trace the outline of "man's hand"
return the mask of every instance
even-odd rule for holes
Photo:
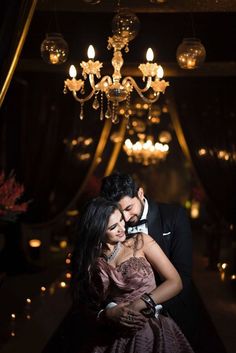
[[[129,302],[125,302],[117,305],[111,308],[106,308],[105,311],[105,316],[108,321],[123,328],[130,329],[130,331],[134,331],[135,332],[141,329],[145,324],[147,320],[142,314],[137,311],[133,310],[129,308],[130,303]]]

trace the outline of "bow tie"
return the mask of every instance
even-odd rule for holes
[[[147,223],[147,219],[143,219],[139,220],[139,221],[136,225],[135,223],[135,227],[139,226],[143,224],[146,224]]]
[[[142,231],[146,232],[147,230],[147,220],[145,219],[143,219],[139,221],[135,226],[129,227],[127,229],[127,233],[130,234],[136,233]]]

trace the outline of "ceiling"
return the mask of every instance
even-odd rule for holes
[[[156,55],[156,60],[165,68],[165,77],[194,76],[236,76],[235,54],[236,22],[236,1],[218,0],[199,1],[181,0],[177,1],[168,0],[164,3],[152,3],[148,0],[138,0],[126,1],[120,1],[122,7],[128,7],[137,14],[141,24],[139,34],[130,44],[130,52],[124,55],[125,63],[122,74],[140,75],[137,65],[145,59],[146,48],[152,47]],[[91,5],[82,0],[39,0],[18,67],[18,71],[57,72],[66,72],[70,64],[86,59],[86,54],[89,43],[96,47],[96,58],[104,62],[104,71],[111,72],[111,52],[106,51],[107,39],[111,34],[111,22],[117,8],[117,0],[102,0],[98,5]],[[199,38],[205,46],[207,55],[205,63],[201,69],[189,71],[179,69],[176,60],[176,49],[184,37],[194,37]],[[40,57],[40,45],[44,38],[46,32],[58,32],[62,33],[70,48],[70,55],[67,63],[59,66],[46,65]]]

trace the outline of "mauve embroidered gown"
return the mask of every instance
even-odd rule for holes
[[[98,330],[96,334],[102,333],[101,341],[93,346],[93,343],[88,351],[94,353],[194,353],[186,338],[172,319],[162,315],[157,318],[150,318],[142,329],[132,335],[128,335],[123,332],[113,328],[104,326],[102,331]],[[154,275],[153,271],[150,265],[144,257],[137,257],[133,256],[115,268],[107,263],[104,258],[99,258],[97,265],[96,280],[99,292],[105,301],[109,296],[109,300],[119,303],[126,301],[132,301],[140,297],[143,293],[152,291],[156,287]],[[92,333],[90,345],[92,341]]]

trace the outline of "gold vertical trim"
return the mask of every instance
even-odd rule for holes
[[[205,192],[205,189],[201,181],[192,159],[190,151],[186,140],[184,134],[180,121],[175,100],[172,92],[169,92],[172,90],[168,90],[168,92],[166,96],[166,101],[170,115],[178,141],[183,152],[190,165],[195,176],[198,181],[199,184]]]
[[[124,118],[123,118],[121,123],[118,135],[121,139],[119,142],[115,143],[111,156],[104,174],[104,176],[107,176],[111,174],[117,161],[117,160],[121,147],[122,146],[125,134],[127,125],[128,123],[128,119]]]
[[[166,101],[170,115],[176,134],[178,141],[183,152],[189,162],[193,165],[191,155],[185,138],[182,127],[180,122],[174,97],[173,98],[173,93],[170,93],[170,89],[166,95]]]
[[[21,51],[27,35],[30,25],[35,9],[37,2],[37,0],[33,0],[30,8],[29,11],[25,24],[16,50],[7,75],[2,87],[0,94],[0,107],[1,107],[5,97],[10,84],[12,78],[19,59]]]

